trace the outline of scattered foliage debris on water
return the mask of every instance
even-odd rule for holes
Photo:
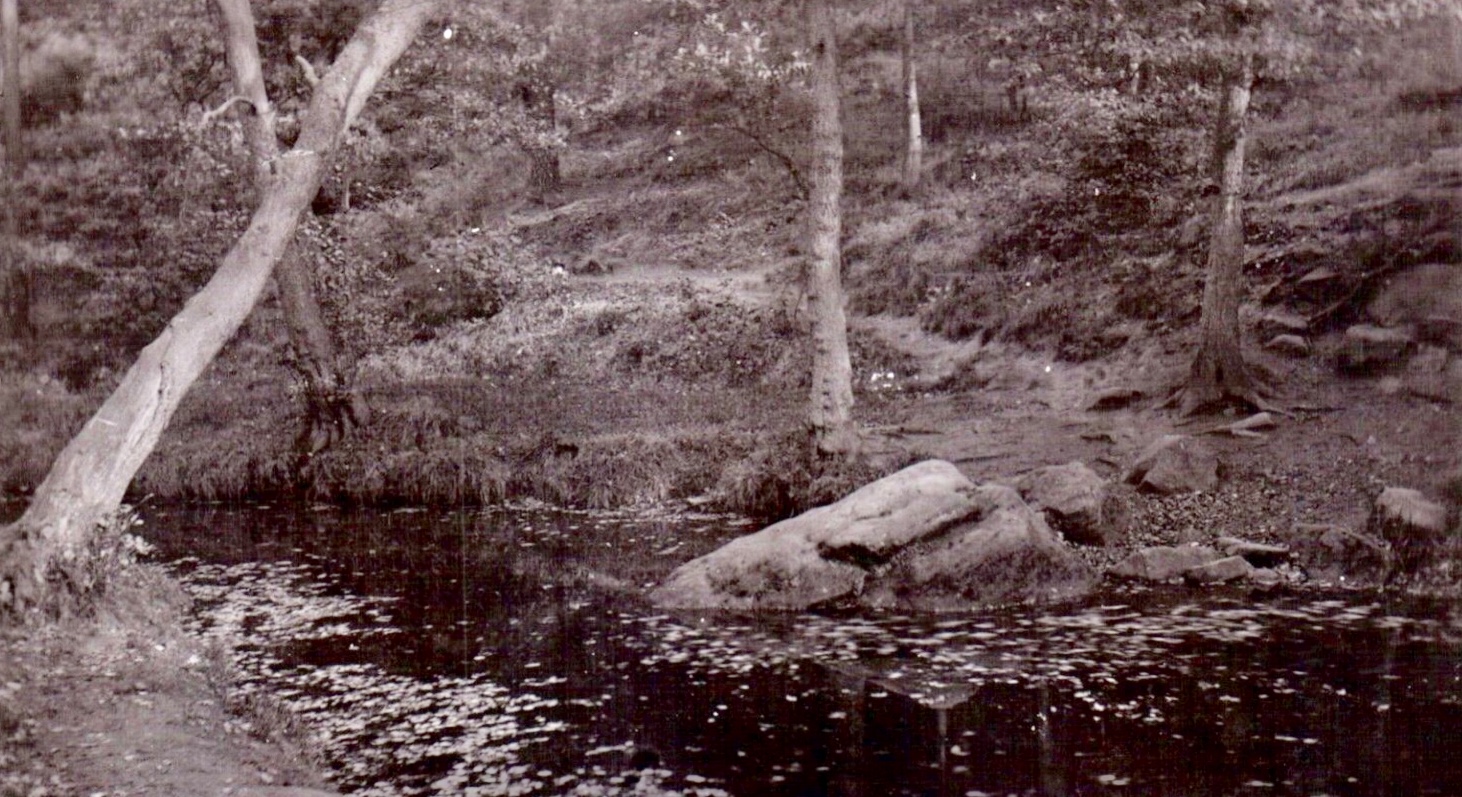
[[[1132,752],[1150,746],[1162,760],[1193,753],[1206,735],[1248,727],[1253,761],[1229,762],[1204,775],[1233,790],[1279,766],[1321,791],[1349,778],[1377,778],[1349,750],[1366,732],[1400,733],[1376,719],[1405,714],[1423,736],[1431,724],[1462,720],[1462,639],[1448,610],[1390,603],[1374,594],[1249,595],[1131,588],[1106,594],[1102,603],[1056,609],[1022,609],[952,617],[804,615],[740,618],[654,613],[581,574],[607,568],[607,580],[638,575],[673,538],[708,546],[718,534],[713,518],[681,518],[678,533],[631,517],[538,510],[394,515],[376,519],[394,524],[333,551],[302,538],[251,530],[257,560],[229,549],[228,564],[181,558],[176,567],[197,600],[196,629],[226,646],[247,690],[267,692],[311,728],[340,788],[367,795],[658,795],[795,794],[827,787],[831,777],[852,777],[889,794],[916,794],[927,777],[963,791],[1006,793],[1031,786],[997,779],[999,758],[1033,746],[1061,750],[1045,764],[1099,788],[1128,785],[1161,793],[1211,782],[1169,782],[1171,768]],[[878,735],[886,723],[904,728],[895,759]],[[1348,718],[1342,727],[1324,720],[1324,711]]]

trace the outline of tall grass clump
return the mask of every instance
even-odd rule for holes
[[[752,450],[753,438],[749,432],[714,427],[693,430],[663,432],[645,431],[599,435],[571,444],[546,439],[527,443],[518,449],[511,491],[512,497],[537,499],[566,506],[601,509],[651,505],[701,496],[711,492],[720,478],[722,463],[746,456]]]
[[[751,517],[764,522],[772,522],[794,516],[812,508],[837,501],[860,487],[896,471],[909,463],[905,461],[876,463],[864,457],[820,461],[813,450],[810,438],[801,430],[761,436],[746,457],[728,463],[723,469],[714,490],[717,508]]]
[[[180,588],[160,567],[144,560],[153,552],[153,547],[134,532],[144,523],[132,507],[124,505],[100,523],[81,548],[70,557],[56,558],[49,562],[45,577],[49,584],[41,615],[53,619],[77,617],[87,618],[109,616],[151,624],[161,628],[175,627],[187,600]]]
[[[83,395],[72,392],[63,382],[45,375],[23,372],[0,376],[0,494],[14,496],[25,495],[32,491],[45,476],[56,456],[84,422],[93,405],[92,400]]]

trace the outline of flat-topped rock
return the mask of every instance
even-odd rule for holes
[[[676,569],[649,597],[656,605],[668,608],[716,610],[799,610],[830,603],[896,607],[914,610],[941,610],[1074,597],[1092,588],[1097,577],[1012,487],[992,484],[975,486],[950,463],[935,460],[918,464],[867,485],[839,501],[740,538]]]
[[[1240,556],[1256,567],[1272,567],[1283,563],[1289,559],[1291,552],[1287,546],[1258,543],[1233,537],[1225,536],[1219,538],[1216,542],[1218,549],[1228,556]]]
[[[1227,583],[1247,578],[1254,573],[1256,568],[1241,556],[1227,556],[1185,570],[1182,574],[1183,579],[1188,582],[1198,584],[1210,584]]]
[[[1344,371],[1357,374],[1368,374],[1398,365],[1404,361],[1414,344],[1414,337],[1404,329],[1383,327],[1367,324],[1358,324],[1350,327],[1345,331],[1341,350],[1338,354],[1337,365]]]
[[[1112,576],[1152,582],[1165,582],[1182,577],[1186,571],[1214,562],[1222,557],[1211,547],[1199,545],[1182,545],[1178,546],[1153,546],[1136,551],[1106,571]]]

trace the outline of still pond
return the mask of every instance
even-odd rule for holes
[[[225,646],[245,689],[264,692],[302,718],[342,792],[368,795],[862,795],[1462,795],[1462,608],[1373,595],[1113,589],[1081,605],[935,617],[806,615],[734,618],[659,613],[636,596],[673,566],[751,529],[742,521],[712,516],[564,512],[541,507],[464,511],[339,512],[329,507],[150,509],[144,531],[196,597],[195,629]]]

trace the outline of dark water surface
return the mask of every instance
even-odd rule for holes
[[[360,794],[968,795],[1462,795],[1462,609],[1360,595],[1268,595],[1170,590],[1110,592],[1083,606],[938,617],[801,615],[754,620],[665,615],[643,606],[632,593],[679,563],[746,529],[721,518],[618,516],[533,509],[461,512],[348,513],[256,508],[233,510],[151,510],[145,531],[198,597],[198,630],[226,641],[248,688],[266,691],[298,713],[315,733],[342,789]]]

